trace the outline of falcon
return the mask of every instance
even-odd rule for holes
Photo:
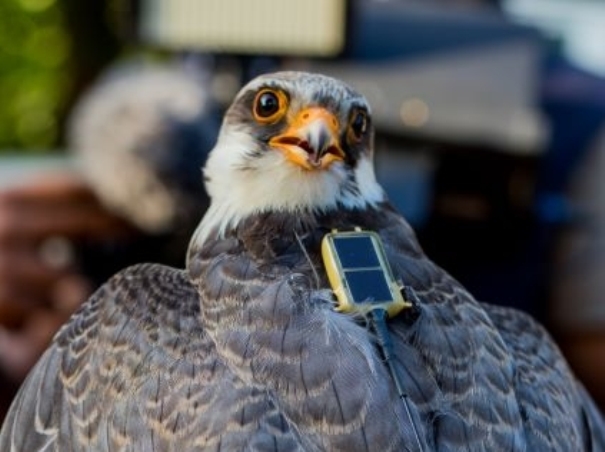
[[[605,429],[601,415],[543,328],[523,313],[478,302],[458,283],[424,255],[406,221],[391,207],[372,170],[374,128],[367,100],[344,83],[321,75],[285,72],[257,77],[241,90],[226,113],[217,143],[203,169],[211,204],[190,243],[186,271],[148,264],[127,268],[104,284],[61,330],[22,387],[3,426],[0,442],[1,451],[430,451],[604,451]],[[396,368],[406,400],[404,404],[365,318],[334,311],[334,299],[320,255],[320,242],[327,231],[355,229],[376,231],[382,240],[395,279],[415,293],[415,306],[388,320]]]

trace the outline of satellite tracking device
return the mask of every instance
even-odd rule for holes
[[[403,384],[403,380],[395,364],[393,344],[387,324],[387,317],[393,317],[404,309],[413,307],[413,304],[404,298],[401,288],[394,279],[379,235],[374,232],[357,229],[349,232],[332,231],[324,236],[321,247],[322,255],[329,280],[337,300],[336,310],[340,312],[365,314],[377,336],[378,344],[396,387],[399,396],[403,403],[415,436],[416,450],[423,452],[425,450],[410,406],[409,397]]]
[[[394,279],[383,248],[380,236],[375,232],[358,229],[344,232],[334,231],[325,235],[321,244],[322,255],[329,280],[337,300],[336,310],[340,312],[366,314],[377,309],[383,309],[389,317],[393,317],[406,308],[412,307],[412,304],[404,299],[400,287]]]

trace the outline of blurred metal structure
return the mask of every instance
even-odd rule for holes
[[[540,48],[536,43],[518,40],[453,51],[406,61],[390,61],[367,65],[326,62],[314,62],[307,65],[310,70],[328,74],[345,80],[360,89],[373,105],[376,123],[383,132],[426,140],[487,146],[500,151],[522,154],[539,154],[547,138],[548,126],[535,106],[535,96],[537,81],[537,63],[540,57]]]

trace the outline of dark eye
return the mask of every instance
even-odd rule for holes
[[[286,105],[286,99],[284,93],[267,89],[259,92],[255,99],[253,110],[255,118],[261,122],[271,122],[280,118],[285,111]]]
[[[357,110],[353,115],[350,124],[350,131],[354,139],[358,141],[364,136],[367,131],[367,125],[368,121],[366,112],[362,110]]]

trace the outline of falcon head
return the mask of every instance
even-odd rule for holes
[[[206,188],[211,200],[211,205],[198,229],[195,241],[204,242],[211,232],[221,235],[250,215],[272,211],[298,214],[321,213],[340,208],[355,209],[377,204],[385,198],[383,192],[375,179],[372,160],[374,134],[369,106],[365,98],[341,81],[322,75],[299,72],[282,72],[260,76],[253,80],[240,91],[226,113],[216,146],[211,152],[204,170]]]

